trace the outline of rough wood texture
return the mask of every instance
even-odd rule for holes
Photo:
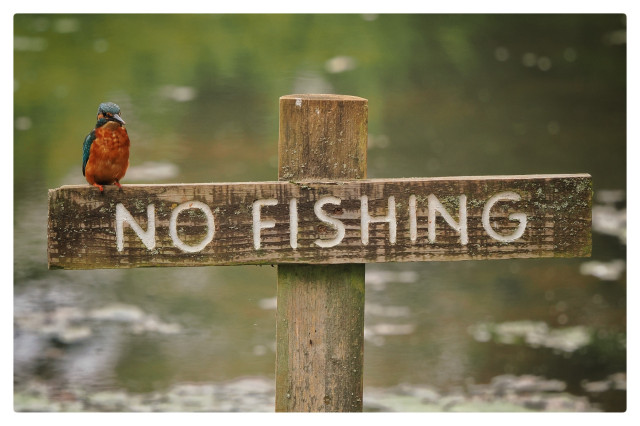
[[[276,385],[276,411],[299,412],[357,412],[362,410],[363,370],[364,288],[364,265],[347,264],[343,265],[278,265]]]
[[[591,251],[591,178],[587,175],[530,176],[383,179],[331,182],[282,182],[164,185],[125,185],[122,191],[107,186],[103,195],[90,186],[67,186],[49,191],[48,265],[52,268],[79,269],[155,266],[184,266],[295,263],[351,263],[496,259],[505,258],[589,256]],[[199,252],[186,252],[175,246],[170,234],[170,217],[179,205],[196,201],[206,204],[214,217],[215,232],[212,241]],[[144,231],[148,230],[147,209],[151,203],[155,209],[155,247],[149,250],[127,222],[123,227],[123,251],[118,251],[116,241],[116,207],[121,203]],[[520,222],[509,219],[509,214],[526,212],[527,220],[524,235],[512,242],[499,241],[489,235],[482,223],[483,209],[494,194],[511,191],[519,194],[522,200],[497,202],[490,211],[491,228],[501,235],[511,235]],[[429,198],[432,193],[455,220],[459,222],[459,195],[466,194],[468,243],[462,246],[460,234],[437,213],[435,217],[435,241],[429,241]],[[205,215],[199,208],[181,211],[176,220],[177,237],[186,244],[195,246],[206,238],[208,228]],[[369,216],[386,216],[389,196],[395,199],[397,230],[396,243],[390,243],[389,223],[370,223],[368,245],[362,243],[361,195],[367,195]],[[334,247],[320,247],[315,241],[335,239],[336,231],[332,225],[322,222],[314,211],[315,202],[326,196],[333,196],[342,200],[340,205],[326,204],[321,211],[345,224],[345,237]],[[252,205],[256,199],[278,199],[278,205],[261,207],[261,219],[275,221],[275,227],[260,230],[260,249],[255,250],[253,236]],[[291,246],[289,201],[297,198],[298,222],[297,249]],[[416,195],[416,240],[410,238],[410,195]]]
[[[364,264],[347,264],[343,265],[278,265],[277,318],[276,411],[297,412],[362,412],[364,336]],[[293,95],[280,97],[279,174],[279,180],[326,179],[366,179],[368,104],[366,99],[349,96],[323,95]],[[327,233],[326,227],[317,231]],[[310,191],[301,185],[300,190]]]
[[[349,180],[366,178],[368,109],[368,100],[359,97],[338,95],[288,95],[280,98],[279,157],[279,180]]]

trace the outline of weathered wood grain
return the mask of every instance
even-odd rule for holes
[[[276,356],[276,412],[362,412],[364,341],[364,305],[365,287],[364,264],[342,264],[338,265],[278,265]]]
[[[88,186],[66,186],[49,191],[48,253],[50,268],[80,269],[158,266],[181,266],[300,263],[313,264],[469,260],[509,258],[590,256],[591,250],[591,178],[587,175],[553,175],[549,176],[528,176],[386,179],[328,182],[283,182],[163,185],[125,185],[122,190],[108,186],[103,194]],[[214,218],[214,239],[199,252],[188,253],[176,247],[170,235],[170,220],[173,210],[182,203],[200,201],[209,207]],[[460,236],[440,215],[436,214],[435,241],[430,242],[428,236],[428,196],[434,195],[455,220],[459,219],[459,195],[466,194],[468,243],[463,246]],[[522,200],[497,202],[490,213],[492,227],[501,235],[513,233],[519,223],[508,218],[511,213],[526,213],[527,223],[523,236],[512,242],[502,242],[490,237],[482,224],[483,209],[490,196],[507,191],[518,193]],[[149,250],[128,224],[123,226],[124,248],[118,252],[116,241],[116,207],[121,203],[143,230],[147,230],[147,207],[152,204],[155,209],[155,247]],[[177,237],[186,244],[195,246],[205,238],[208,230],[205,214],[200,210],[193,208],[182,211],[177,217]],[[387,215],[389,197],[394,197],[397,223],[396,243],[390,243],[389,223],[370,223],[368,244],[363,244],[361,228],[361,198],[364,194],[368,197],[369,214],[373,217]],[[329,216],[341,221],[346,229],[344,239],[335,247],[320,247],[316,240],[329,240],[337,236],[334,227],[321,221],[314,212],[315,203],[327,195],[341,199],[340,205],[326,203],[322,210]],[[254,247],[252,205],[258,199],[277,199],[278,205],[261,207],[261,220],[275,220],[275,227],[260,230],[260,249]],[[290,237],[290,200],[296,198],[298,210],[298,229],[297,248],[292,248]],[[417,239],[411,242],[409,197],[416,196]]]

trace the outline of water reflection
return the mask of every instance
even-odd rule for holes
[[[591,343],[591,333],[587,327],[581,326],[569,327],[558,329],[550,329],[548,325],[544,322],[524,321],[516,321],[497,324],[482,323],[470,327],[469,331],[477,341],[482,342],[494,341],[503,344],[524,344],[534,348],[541,347],[551,348],[560,351],[569,352],[573,352]]]
[[[581,274],[592,275],[604,281],[616,281],[621,277],[626,268],[626,262],[620,259],[618,259],[608,262],[604,262],[592,261],[581,264],[580,269]]]
[[[47,189],[66,184],[85,184],[80,172],[81,142],[95,120],[95,104],[107,99],[118,103],[126,114],[131,140],[131,168],[122,183],[209,182],[271,180],[277,177],[278,96],[298,92],[337,92],[369,98],[369,177],[441,176],[588,172],[594,176],[593,258],[369,265],[366,277],[365,409],[389,411],[559,411],[624,410],[626,406],[626,37],[624,18],[618,15],[499,16],[349,15],[288,16],[142,15],[16,15],[14,41],[14,330],[15,410],[200,411],[272,411],[275,352],[275,269],[269,267],[195,268],[89,271],[48,271],[46,267]]]
[[[140,182],[155,182],[165,180],[173,179],[179,176],[179,169],[177,165],[167,162],[146,161],[138,165],[130,167],[127,172],[128,178]]]

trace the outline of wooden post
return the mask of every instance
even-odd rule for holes
[[[364,264],[345,264],[341,265],[278,265],[277,315],[276,412],[362,412],[364,328]],[[280,98],[279,161],[279,180],[290,181],[305,179],[366,179],[366,165],[368,106],[367,99],[350,96],[326,95],[289,95]]]

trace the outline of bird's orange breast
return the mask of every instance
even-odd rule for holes
[[[95,129],[95,135],[96,137],[91,146],[89,158],[86,168],[86,174],[88,181],[90,177],[98,184],[111,184],[120,180],[125,174],[129,164],[129,150],[130,142],[126,129],[116,123],[110,122],[99,128]]]

